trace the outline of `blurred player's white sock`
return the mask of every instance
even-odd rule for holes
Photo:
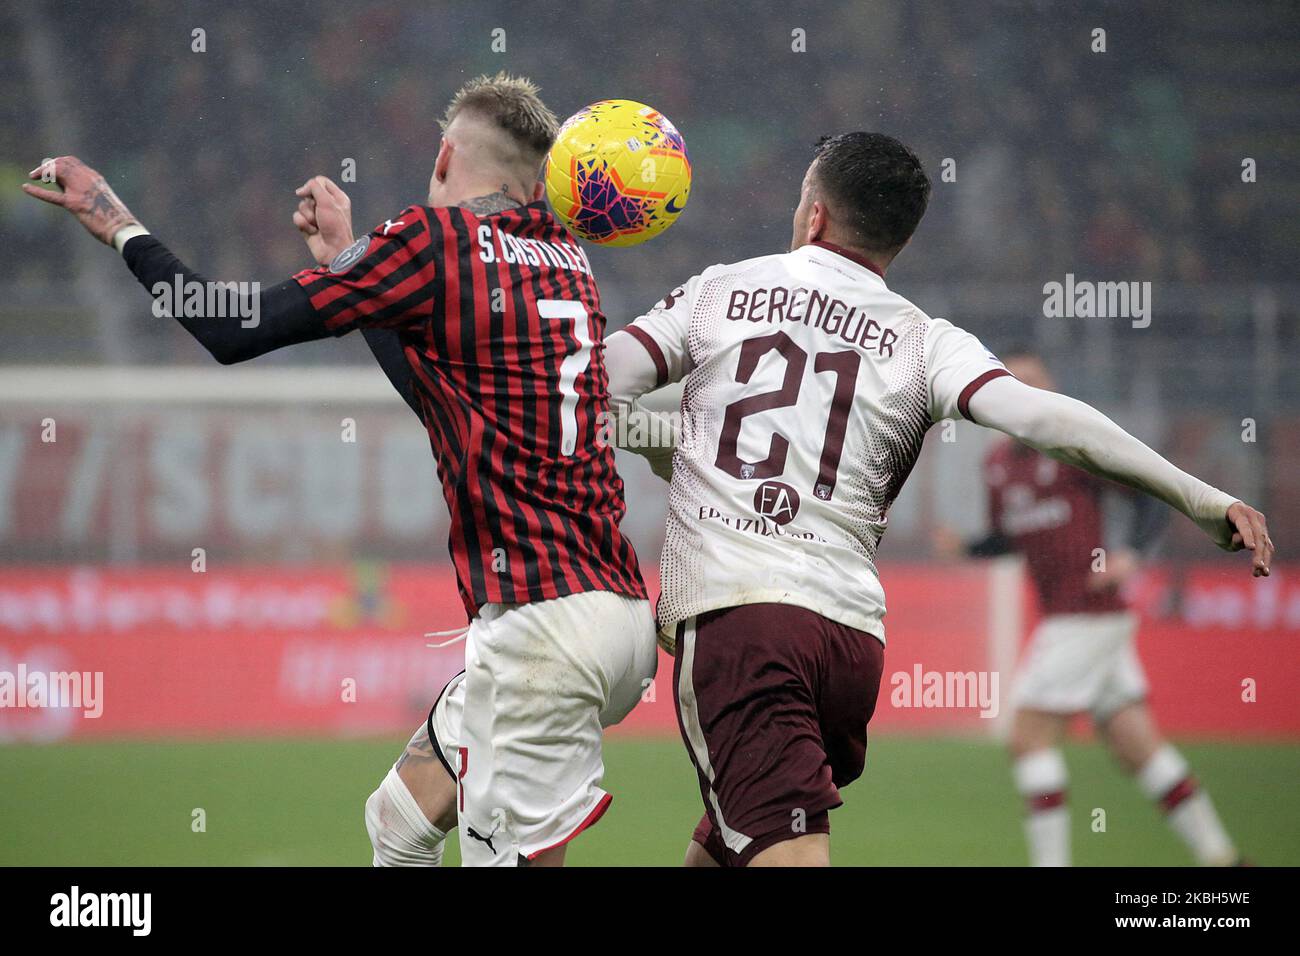
[[[1013,771],[1016,787],[1026,803],[1025,829],[1031,866],[1070,866],[1069,813],[1065,798],[1068,776],[1064,758],[1059,749],[1047,748],[1026,754],[1015,761]]]
[[[430,823],[394,767],[367,800],[365,812],[366,824],[374,850],[373,866],[406,867],[441,866],[445,834]]]
[[[1171,827],[1189,848],[1199,863],[1205,866],[1225,866],[1237,862],[1238,855],[1209,798],[1191,775],[1186,761],[1173,746],[1166,744],[1154,753],[1137,774],[1138,785],[1148,798],[1160,804]]]

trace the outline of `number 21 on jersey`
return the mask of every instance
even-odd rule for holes
[[[777,352],[784,360],[784,375],[780,388],[747,396],[728,405],[725,410],[715,465],[728,474],[741,479],[777,477],[785,471],[790,440],[778,432],[772,431],[765,458],[755,462],[742,461],[737,451],[741,428],[745,419],[767,411],[797,405],[810,355],[782,331],[747,339],[741,348],[735,381],[748,384],[762,358],[770,352]],[[821,500],[831,500],[834,490],[861,359],[858,351],[850,349],[836,352],[819,352],[812,358],[813,375],[834,375],[834,388],[824,427],[814,495]]]

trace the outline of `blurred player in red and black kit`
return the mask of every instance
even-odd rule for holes
[[[601,731],[630,712],[656,668],[654,624],[633,548],[618,530],[625,508],[612,450],[601,438],[609,394],[601,347],[605,320],[587,258],[543,202],[538,173],[559,127],[532,83],[500,75],[467,83],[448,106],[426,205],[413,205],[353,242],[348,197],[322,176],[303,185],[295,221],[321,267],[304,271],[250,299],[235,288],[221,291],[214,311],[172,309],[177,320],[224,364],[243,361],[287,345],[362,331],[381,365],[427,428],[451,518],[450,548],[467,614],[466,669],[443,690],[427,721],[366,805],[376,865],[437,865],[447,830],[460,823],[462,858],[467,865],[562,864],[566,842],[600,818],[612,798],[602,788]],[[73,157],[61,157],[33,170],[32,177],[57,182],[62,193],[24,184],[27,193],[69,210],[97,238],[116,247],[149,292],[205,281],[145,230],[98,174]],[[251,328],[233,317],[254,315]]]
[[[1148,797],[1160,805],[1170,825],[1203,866],[1237,863],[1239,857],[1207,794],[1197,784],[1181,754],[1161,737],[1146,703],[1147,683],[1134,646],[1138,622],[1119,592],[1137,566],[1136,546],[1149,547],[1169,513],[1150,497],[1134,495],[1129,547],[1107,548],[1107,505],[1115,494],[1127,490],[1008,439],[995,444],[985,460],[985,478],[989,495],[990,534],[965,545],[947,530],[936,535],[937,548],[948,557],[963,552],[979,558],[1019,551],[1038,594],[1042,619],[1032,634],[1013,684],[1010,745],[1017,789],[1026,802],[1026,834],[1033,865],[1068,866],[1071,860],[1066,765],[1059,747],[1072,715],[1088,712],[1108,749]],[[1055,383],[1040,357],[1024,349],[1003,354],[1006,367],[1018,380],[1038,389],[1055,390]]]

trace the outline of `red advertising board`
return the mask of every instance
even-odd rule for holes
[[[8,567],[0,571],[0,740],[120,736],[401,734],[413,728],[445,681],[462,667],[463,644],[429,648],[442,638],[424,636],[465,623],[452,575],[444,566],[324,565],[211,568],[205,572],[155,567]],[[1157,570],[1146,575],[1133,597],[1144,619],[1138,646],[1153,688],[1152,701],[1163,727],[1176,734],[1300,738],[1300,585],[1280,566],[1268,580],[1251,580],[1242,563]],[[883,571],[890,604],[885,672],[874,728],[888,732],[983,732],[992,726],[976,690],[991,691],[998,712],[1011,684],[992,635],[1001,598],[988,565],[894,565]],[[661,655],[659,681],[618,732],[674,733],[670,661]],[[70,685],[50,685],[43,699],[15,692],[20,675],[82,674],[81,699],[69,699]],[[970,700],[926,700],[926,682],[948,675],[971,675]]]

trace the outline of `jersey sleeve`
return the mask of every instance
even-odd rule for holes
[[[380,225],[339,253],[329,265],[305,270],[293,277],[308,295],[311,304],[331,334],[341,335],[358,328],[399,328],[430,316],[437,270],[433,232],[437,227],[423,207],[413,206]]]
[[[645,314],[636,319],[624,329],[638,341],[650,355],[655,364],[657,376],[656,387],[682,379],[692,368],[689,350],[689,324],[701,278],[698,274],[682,286],[677,287]]]
[[[331,334],[299,285],[291,278],[250,296],[244,294],[237,283],[210,283],[204,277],[187,266],[153,235],[143,234],[128,239],[122,250],[124,261],[139,281],[155,298],[155,307],[172,317],[222,364],[231,364],[248,360],[285,346],[327,338]],[[162,289],[170,291],[178,277],[184,278],[186,287],[193,283],[223,290],[214,302],[185,303],[186,308],[174,308],[169,296],[164,299]]]
[[[971,396],[989,380],[1011,374],[999,360],[973,335],[941,319],[931,319],[925,342],[927,388],[932,421],[962,417],[974,421],[967,406]]]

